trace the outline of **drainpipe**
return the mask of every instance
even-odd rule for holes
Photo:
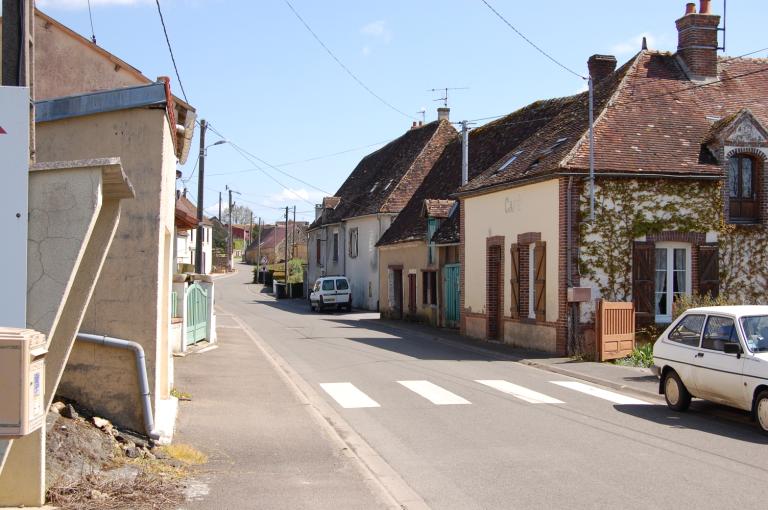
[[[154,430],[154,425],[146,367],[145,356],[144,351],[141,345],[135,342],[101,335],[82,333],[77,333],[76,340],[103,346],[133,351],[138,375],[143,414],[144,420],[145,432],[149,438],[156,440],[160,440],[160,434]]]
[[[572,254],[573,237],[572,230],[573,225],[572,214],[572,190],[573,178],[571,175],[568,180],[566,203],[566,210],[567,218],[566,222],[567,234],[567,277],[566,279],[568,288],[573,287],[572,270],[573,265]],[[568,354],[573,354],[576,333],[575,326],[576,321],[574,316],[577,312],[575,303],[568,303],[571,314],[570,320],[567,320],[567,348]]]

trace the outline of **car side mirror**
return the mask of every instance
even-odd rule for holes
[[[734,342],[728,342],[723,345],[723,349],[724,353],[729,354],[736,354],[739,359],[742,352],[741,344]]]

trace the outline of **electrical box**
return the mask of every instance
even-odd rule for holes
[[[47,353],[46,338],[44,334],[28,329],[0,327],[0,439],[16,438],[27,435],[41,427],[45,420],[46,411],[44,401],[45,379],[45,357]]]
[[[588,302],[592,301],[592,287],[571,287],[567,289],[567,302]]]

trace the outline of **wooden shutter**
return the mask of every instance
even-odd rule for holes
[[[316,242],[316,262],[317,264],[321,264],[321,239],[317,237]],[[260,260],[258,263],[261,264]]]
[[[546,246],[545,242],[537,241],[534,247],[534,300],[534,308],[537,321],[546,321]]]
[[[709,294],[713,297],[717,297],[719,293],[719,249],[717,245],[701,245],[698,249],[699,258],[698,262],[699,268],[699,294],[703,296]]]
[[[633,266],[632,270],[633,280],[632,295],[635,306],[637,324],[649,324],[655,322],[655,308],[654,304],[655,292],[655,243],[651,242],[635,242],[633,248]]]
[[[510,281],[511,289],[511,317],[517,319],[520,315],[520,259],[519,244],[511,244],[511,277]]]

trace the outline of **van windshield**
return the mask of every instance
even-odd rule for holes
[[[740,321],[746,341],[747,346],[751,352],[768,352],[768,315],[754,316],[742,317]]]
[[[349,287],[348,283],[346,279],[337,279],[336,282],[336,286],[337,290],[347,290]]]

